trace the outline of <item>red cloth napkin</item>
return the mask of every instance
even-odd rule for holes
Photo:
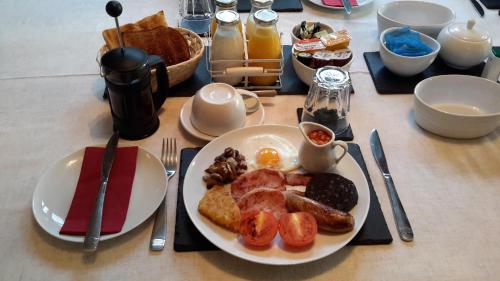
[[[343,7],[343,5],[342,0],[322,0],[323,4],[329,6],[339,7]],[[357,6],[357,0],[349,0],[349,3],[353,6]]]
[[[123,226],[127,213],[132,186],[135,174],[138,147],[122,147],[117,149],[106,191],[103,213],[103,219],[101,227],[101,234],[108,234],[120,232]],[[87,230],[90,219],[94,206],[100,183],[101,164],[103,159],[104,152],[104,148],[92,147],[86,147],[81,170],[74,196],[70,208],[59,234],[80,235],[85,235]]]

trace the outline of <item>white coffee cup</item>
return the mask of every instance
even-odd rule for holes
[[[245,124],[246,114],[257,111],[261,105],[257,95],[248,91],[240,91],[225,83],[211,83],[200,89],[193,98],[192,109],[192,113],[190,117],[190,121],[195,128],[201,132],[213,136],[219,136],[229,131],[243,127]],[[245,103],[244,98],[255,100],[247,103]]]

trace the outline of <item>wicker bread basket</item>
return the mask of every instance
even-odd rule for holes
[[[205,48],[202,39],[195,33],[189,30],[182,28],[178,27],[174,28],[181,33],[187,41],[189,48],[190,55],[190,59],[181,63],[169,66],[167,68],[169,80],[169,87],[172,87],[183,82],[191,77],[203,56]],[[157,87],[157,83],[155,70],[153,70],[151,78],[152,88],[155,93]],[[99,51],[98,57],[97,61],[100,62],[100,58],[109,50],[105,44]]]

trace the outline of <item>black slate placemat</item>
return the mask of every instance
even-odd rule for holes
[[[425,79],[433,76],[451,74],[459,74],[476,76],[480,76],[484,67],[484,63],[466,70],[459,70],[447,66],[441,58],[437,57],[433,64],[423,72],[414,76],[406,77],[399,76],[389,71],[384,65],[380,57],[380,52],[364,52],[364,58],[368,68],[376,89],[379,94],[413,94],[415,86],[421,81]]]
[[[500,0],[480,0],[484,6],[488,9],[500,9]]]
[[[183,148],[181,152],[177,205],[175,230],[174,241],[174,250],[178,252],[218,250],[218,248],[206,239],[196,228],[190,219],[185,208],[183,196],[183,185],[185,174],[190,163],[201,148]],[[383,215],[377,196],[375,192],[359,146],[357,144],[349,143],[348,151],[358,163],[362,169],[366,177],[369,186],[370,194],[370,205],[368,215],[362,228],[352,241],[348,245],[364,245],[387,244],[392,243],[392,238]]]
[[[301,1],[299,0],[274,0],[272,7],[272,11],[273,10],[277,12],[299,12],[303,11],[303,7]],[[238,12],[249,12],[251,8],[251,0],[238,0],[237,9]]]
[[[309,90],[309,86],[303,82],[297,75],[293,66],[291,51],[292,52],[292,45],[283,45],[283,54],[284,62],[282,80],[282,88],[280,89],[280,93],[290,95],[292,94],[307,95]]]
[[[277,12],[302,12],[303,8],[302,4],[300,0],[274,0],[271,9]],[[240,13],[246,13],[250,12],[251,8],[251,0],[238,0],[237,7],[237,11]],[[215,0],[213,0],[212,3],[213,10],[215,11]],[[246,16],[242,16],[242,20],[246,21]]]
[[[348,129],[344,132],[343,133],[338,135],[336,133],[335,138],[337,140],[347,141],[351,141],[355,138],[354,137],[351,125],[349,123]],[[302,122],[301,121],[302,113],[303,112],[303,108],[297,108],[296,113],[297,111],[297,115],[298,123]]]
[[[183,195],[183,184],[185,175],[187,171],[188,167],[192,160],[201,149],[202,148],[185,148],[181,150],[181,154],[179,170],[178,193],[177,197],[176,216],[174,240],[174,250],[178,252],[197,251],[218,250],[218,248],[209,241],[199,232],[190,219],[185,207]]]

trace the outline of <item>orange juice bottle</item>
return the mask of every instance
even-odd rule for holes
[[[235,12],[237,12],[236,8],[237,4],[237,0],[217,0],[215,1],[216,9],[214,15],[218,12],[224,10],[231,10]],[[213,16],[211,24],[210,31],[211,36],[214,36],[215,33],[217,28],[217,24],[215,16]],[[238,24],[239,31],[242,33],[242,24],[241,19]]]
[[[251,8],[248,18],[247,16],[246,27],[246,31],[247,41],[251,35],[250,34],[254,32],[255,26],[254,14],[259,10],[266,9],[271,9],[272,3],[273,5],[273,0],[251,0]]]
[[[258,10],[254,15],[255,23],[255,29],[251,30],[248,42],[248,55],[249,59],[281,59],[281,47],[280,36],[276,26],[278,19],[278,14],[269,9]],[[279,77],[277,76],[253,76],[249,78],[249,82],[258,86],[267,86],[274,85]],[[264,67],[264,71],[272,69],[275,70],[280,70],[280,62],[251,62],[250,66]]]

